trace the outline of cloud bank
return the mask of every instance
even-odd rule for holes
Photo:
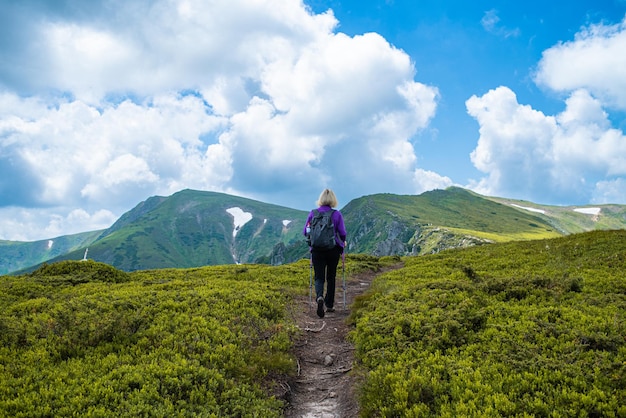
[[[272,1],[162,1],[151,2],[96,2],[85,5],[60,2],[57,10],[32,9],[34,2],[11,5],[13,20],[23,24],[2,29],[22,44],[2,57],[7,60],[0,68],[0,162],[3,174],[0,183],[0,211],[15,221],[0,223],[0,237],[11,239],[36,239],[109,226],[121,213],[151,195],[168,195],[183,188],[220,191],[299,208],[310,208],[322,188],[332,186],[345,201],[376,191],[418,193],[435,185],[449,185],[451,180],[433,173],[421,177],[411,137],[426,126],[436,112],[438,90],[415,80],[415,67],[407,55],[373,32],[351,37],[335,32],[337,22],[331,11],[315,15],[299,1],[284,1],[279,9]],[[37,217],[19,215],[25,207],[36,208]]]
[[[514,92],[505,86],[498,87],[481,96],[473,96],[466,101],[467,112],[479,123],[479,137],[477,146],[471,154],[471,162],[486,176],[470,184],[479,193],[517,198],[557,204],[612,203],[626,203],[626,137],[621,130],[613,128],[606,109],[626,110],[626,56],[622,51],[626,50],[626,19],[617,25],[594,25],[582,29],[572,41],[558,44],[545,51],[534,75],[537,84],[552,92],[565,95],[564,110],[557,115],[546,115],[528,105],[519,103]]]
[[[225,192],[301,209],[310,209],[323,187],[333,187],[343,204],[362,195],[382,192],[412,194],[463,183],[481,193],[528,199],[544,203],[626,203],[626,142],[623,131],[614,128],[606,111],[626,111],[626,20],[617,25],[596,24],[582,29],[574,38],[546,49],[533,74],[534,80],[547,94],[562,96],[564,111],[551,116],[518,101],[515,91],[504,85],[467,99],[467,114],[478,122],[477,146],[468,157],[483,177],[454,181],[442,173],[419,166],[420,144],[413,139],[431,124],[441,99],[438,87],[419,80],[416,65],[408,55],[374,32],[349,36],[339,31],[339,23],[331,10],[316,15],[299,0],[284,0],[278,8],[273,0],[217,0],[95,1],[91,2],[26,0],[7,4],[0,20],[0,219],[0,239],[35,240],[108,227],[124,212],[152,195],[168,195],[185,188]],[[480,23],[487,31],[504,39],[520,36],[519,28],[510,29],[494,10],[487,12]]]

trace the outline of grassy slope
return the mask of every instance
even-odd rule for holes
[[[444,252],[437,255],[408,258],[406,267],[378,278],[369,294],[353,309],[356,328],[353,336],[365,379],[362,394],[363,416],[523,416],[554,416],[626,416],[626,339],[626,230],[584,233],[556,239],[505,243]]]
[[[413,227],[412,231],[426,225],[439,226],[463,234],[471,235],[499,242],[520,239],[536,239],[560,236],[561,234],[545,220],[531,213],[523,212],[509,206],[495,202],[460,188],[448,188],[450,189],[427,192],[417,196],[411,195],[378,194],[356,199],[344,208],[347,226],[353,231],[359,231],[365,221],[368,236],[364,238],[363,250],[371,250],[374,244],[381,239],[381,227],[376,225],[388,221],[395,221]]]
[[[525,413],[540,416],[626,416],[621,400],[626,399],[626,231],[601,231],[547,240],[512,242],[443,252],[437,255],[405,258],[406,267],[377,278],[370,293],[353,307],[356,329],[353,336],[365,378],[361,397],[363,416],[521,416]],[[90,262],[75,262],[68,271],[53,265],[31,276],[0,277],[0,416],[41,416],[51,412],[68,415],[128,416],[179,413],[195,414],[280,416],[281,405],[262,388],[272,388],[272,373],[294,372],[294,360],[287,355],[294,330],[288,313],[293,294],[307,292],[309,265],[307,260],[279,267],[249,265],[142,271],[128,274]],[[384,259],[352,254],[348,257],[347,272],[379,268]]]
[[[128,271],[168,267],[181,268],[234,263],[233,252],[240,262],[249,262],[269,254],[276,243],[290,244],[300,239],[300,226],[306,216],[305,212],[219,193],[184,190],[150,205],[148,209],[139,204],[136,214],[132,211],[111,228],[112,232],[89,247],[90,258],[109,263]],[[241,228],[233,240],[234,219],[226,210],[237,206],[254,217]],[[78,259],[79,251],[58,258],[63,259]],[[283,220],[292,220],[286,227]]]
[[[5,274],[35,265],[69,252],[76,251],[82,257],[84,250],[79,250],[89,245],[97,239],[103,231],[93,231],[32,242],[0,241],[0,275]]]
[[[289,355],[290,336],[295,330],[285,315],[290,293],[304,287],[308,267],[305,263],[277,268],[266,266],[223,266],[198,269],[168,269],[128,274],[91,261],[54,263],[27,277],[0,277],[0,416],[24,417],[37,416],[97,416],[108,417],[131,416],[281,416],[281,402],[273,398],[270,374],[287,373],[296,368]],[[272,281],[266,279],[271,273]]]
[[[275,378],[296,372],[296,361],[289,351],[296,331],[291,314],[293,296],[306,293],[309,282],[309,262],[303,260],[297,263],[275,267],[264,265],[234,265],[184,269],[164,269],[125,273],[102,263],[67,261],[48,265],[27,276],[0,276],[0,416],[22,417],[45,416],[98,416],[103,417],[168,416],[240,416],[281,417],[284,404],[273,395],[283,392]],[[379,269],[383,263],[375,257],[355,256],[347,261],[347,270]]]
[[[564,234],[576,233],[597,230],[624,229],[626,225],[626,206],[622,205],[614,205],[608,204],[602,205],[560,206],[542,205],[526,201],[493,197],[486,198],[509,206],[516,205],[520,211],[533,214],[549,223]],[[602,211],[598,216],[591,214],[582,213],[576,210],[598,208]]]

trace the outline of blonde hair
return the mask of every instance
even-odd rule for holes
[[[330,189],[324,189],[321,193],[316,203],[317,203],[318,206],[330,206],[331,208],[335,208],[338,206],[338,202],[335,193]]]

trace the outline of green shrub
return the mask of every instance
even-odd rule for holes
[[[93,281],[98,281],[110,283],[118,283],[125,282],[130,280],[130,275],[109,265],[91,260],[82,260],[80,261],[62,261],[51,264],[44,264],[30,275],[31,277],[38,278],[45,278],[49,280],[60,280],[75,284],[85,283]]]

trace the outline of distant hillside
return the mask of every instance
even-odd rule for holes
[[[174,267],[178,268],[240,263],[284,264],[308,256],[308,249],[300,232],[308,212],[220,193],[189,190],[184,190],[167,197],[151,197],[123,215],[109,229],[30,243],[0,241],[0,274],[30,271],[43,262],[82,258],[88,247],[88,258],[109,264],[125,271]],[[448,249],[474,246],[495,242],[549,238],[596,229],[626,229],[626,205],[612,205],[573,207],[542,206],[533,203],[494,197],[485,197],[461,188],[452,187],[445,190],[436,190],[417,195],[376,194],[354,199],[341,209],[348,232],[348,253],[377,255],[418,255],[435,253]]]
[[[465,247],[489,242],[557,237],[561,234],[545,220],[532,213],[523,212],[509,206],[498,203],[461,188],[450,188],[446,190],[436,190],[417,195],[404,195],[380,194],[362,197],[349,203],[343,211],[348,229],[351,233],[350,244],[357,252],[370,253],[376,255],[396,255],[433,253],[448,248]]]
[[[553,206],[536,204],[532,202],[494,197],[488,197],[490,200],[510,206],[527,213],[531,213],[547,222],[563,234],[567,234],[599,230],[625,229],[626,225],[626,205],[616,205],[612,204],[598,205],[568,206]]]
[[[280,244],[284,246],[295,245],[297,240],[301,240],[301,228],[307,213],[305,212],[220,193],[184,190],[166,198],[156,197],[141,203],[124,215],[110,228],[102,233],[100,238],[89,247],[89,258],[112,265],[120,269],[128,271],[173,267],[190,267],[239,263],[250,263],[261,257],[271,253],[274,247]],[[57,258],[56,260],[81,258],[81,251],[74,251]]]
[[[0,274],[6,274],[24,269],[72,252],[84,252],[84,249],[96,241],[103,231],[93,231],[30,242],[4,241],[0,240]]]

